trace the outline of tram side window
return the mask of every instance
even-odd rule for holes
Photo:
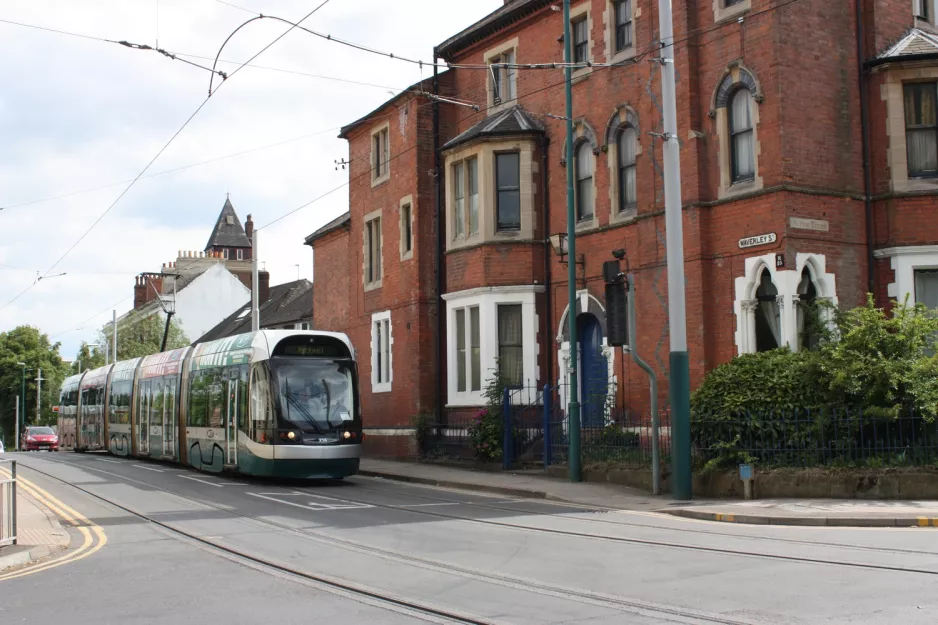
[[[248,369],[247,365],[243,365],[237,371],[238,397],[238,410],[239,420],[238,425],[239,429],[244,430],[248,429]]]
[[[190,403],[188,413],[188,417],[189,425],[195,427],[206,427],[207,404],[208,400],[207,381],[203,372],[192,373],[190,385]]]
[[[226,396],[225,379],[223,374],[223,370],[213,370],[210,372],[211,378],[209,389],[209,410],[208,417],[209,421],[208,426],[212,428],[219,428],[223,426],[224,422],[223,418],[226,408],[225,404]]]
[[[167,423],[175,423],[177,414],[176,397],[176,389],[178,382],[178,378],[175,376],[172,376],[164,378],[164,383],[166,391],[165,396],[165,410]]]
[[[150,426],[162,426],[162,413],[164,404],[163,391],[163,380],[159,379],[154,380],[151,387],[150,418]]]
[[[252,371],[251,398],[252,405],[251,410],[252,421],[250,425],[250,434],[252,439],[259,443],[269,443],[271,434],[268,430],[272,421],[272,413],[270,399],[270,389],[269,380],[266,370],[260,365],[256,365]]]

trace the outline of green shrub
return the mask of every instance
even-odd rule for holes
[[[502,459],[503,433],[503,421],[501,412],[493,412],[488,409],[482,409],[474,417],[467,431],[470,439],[473,450],[477,458],[482,461],[496,461]]]
[[[833,310],[826,314],[822,305],[811,310],[814,321],[826,317],[832,320],[824,332],[812,332],[820,340],[809,349],[794,353],[786,349],[741,356],[713,370],[691,398],[692,439],[698,450],[698,463],[707,469],[738,462],[760,461],[759,454],[768,454],[774,461],[801,464],[818,463],[818,450],[825,450],[827,461],[837,460],[839,454],[849,462],[851,453],[887,432],[894,442],[903,424],[894,423],[898,417],[914,415],[925,424],[933,424],[938,413],[938,358],[935,354],[938,331],[938,315],[921,305],[895,304],[891,314],[875,307],[871,295],[864,306],[844,312]]]

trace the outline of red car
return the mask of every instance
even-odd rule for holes
[[[58,437],[51,428],[42,426],[29,426],[24,434],[24,443],[23,448],[26,451],[39,451],[44,449],[51,451],[58,451],[59,445]]]

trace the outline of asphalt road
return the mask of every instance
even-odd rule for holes
[[[362,477],[326,484],[272,482],[206,475],[178,466],[114,458],[106,455],[62,453],[18,456],[21,474],[97,524],[107,535],[107,545],[87,558],[21,578],[0,582],[0,623],[164,623],[188,619],[228,623],[382,623],[463,622],[532,624],[577,623],[840,623],[938,623],[938,533],[933,529],[874,529],[725,526],[647,513],[603,510],[403,484]]]

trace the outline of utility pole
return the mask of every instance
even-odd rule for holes
[[[39,424],[41,417],[41,384],[43,380],[41,373],[41,368],[37,368],[37,376],[36,380],[37,384],[37,410],[36,417],[37,415],[36,423]]]
[[[113,357],[113,362],[117,363],[117,337],[116,310],[112,310],[112,317],[113,339],[112,337],[113,345],[112,351]]]
[[[252,332],[259,332],[258,289],[258,231],[255,229],[252,233],[251,244],[252,242],[252,306],[251,310]]]
[[[26,414],[26,399],[25,395],[26,387],[26,363],[22,362],[18,362],[16,365],[22,367],[21,388],[21,393],[19,402],[22,407],[22,415],[21,415],[23,426],[25,426]]]
[[[690,460],[690,405],[689,360],[687,348],[685,286],[679,141],[677,122],[672,0],[659,0],[660,30],[664,135],[663,146],[666,238],[667,256],[670,346],[670,363],[669,390],[671,409],[672,455],[672,495],[676,500],[692,500],[692,478]]]
[[[564,29],[565,85],[566,148],[567,190],[567,253],[572,261],[568,263],[568,284],[569,306],[568,313],[570,356],[569,379],[569,404],[568,408],[569,424],[569,478],[571,482],[581,482],[580,408],[578,398],[578,360],[576,314],[576,232],[576,223],[574,195],[573,105],[572,98],[572,49],[570,15],[570,0],[564,0],[563,5]]]
[[[16,451],[20,451],[20,397],[17,395],[15,405],[15,439],[14,443]]]

